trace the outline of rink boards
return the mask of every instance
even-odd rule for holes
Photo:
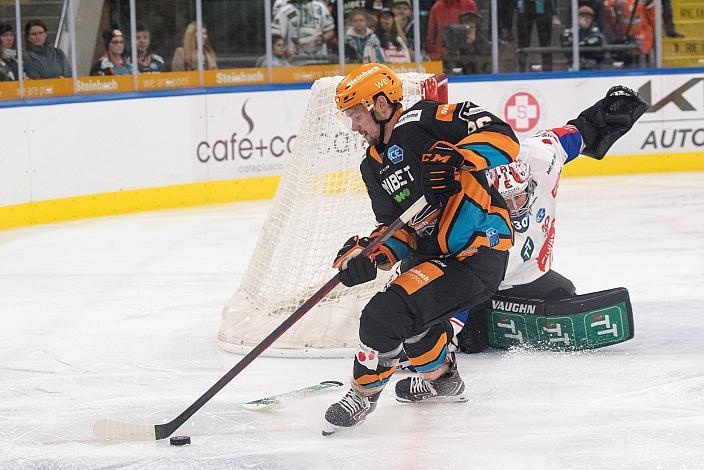
[[[272,197],[284,166],[291,154],[310,93],[305,85],[183,90],[160,94],[132,94],[28,103],[24,106],[0,108],[0,115],[5,129],[0,160],[0,228],[148,210]],[[627,135],[614,145],[609,156],[600,162],[584,157],[570,164],[564,175],[576,176],[671,171],[704,171],[704,71],[699,68],[628,73],[572,74],[519,75],[450,79],[450,101],[472,100],[510,123],[521,138],[564,123],[603,96],[612,85],[621,84],[637,90],[650,103],[650,109]]]

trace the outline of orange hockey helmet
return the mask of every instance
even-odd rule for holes
[[[335,101],[338,109],[343,112],[361,103],[370,111],[374,106],[374,99],[379,93],[384,94],[390,103],[400,103],[403,97],[402,84],[400,77],[387,66],[379,63],[369,63],[359,67],[349,74],[341,81],[336,90]]]

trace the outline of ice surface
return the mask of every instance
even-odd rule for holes
[[[461,355],[459,366],[471,390],[469,404],[408,405],[395,402],[391,386],[382,396],[379,407],[360,428],[326,438],[320,435],[323,410],[345,390],[290,403],[285,409],[267,413],[245,411],[239,403],[332,379],[346,380],[352,367],[348,360],[259,358],[177,432],[192,436],[192,446],[172,447],[166,442],[103,442],[92,436],[92,422],[103,417],[153,425],[173,419],[240,359],[216,347],[222,305],[237,288],[270,202],[242,203],[54,224],[0,232],[0,468],[98,468],[391,469],[597,469],[691,469],[704,467],[704,173],[682,173],[563,180],[561,185],[554,268],[574,281],[580,293],[621,286],[631,290],[636,334],[634,340],[609,348],[573,354],[519,351]]]

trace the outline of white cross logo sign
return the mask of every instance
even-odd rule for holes
[[[504,118],[516,131],[523,132],[531,131],[537,124],[540,117],[540,105],[536,99],[531,93],[525,92],[517,92],[507,99],[504,110]]]

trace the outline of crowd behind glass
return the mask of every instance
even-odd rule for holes
[[[258,56],[242,56],[222,64],[218,54],[218,40],[211,40],[207,16],[199,28],[196,21],[190,21],[182,31],[177,31],[170,50],[155,42],[150,26],[120,12],[125,7],[112,1],[114,9],[101,26],[90,75],[130,75],[136,66],[138,73],[150,73],[254,67],[287,67],[363,62],[399,63],[442,61],[445,72],[467,74],[492,73],[492,58],[501,64],[500,72],[510,72],[645,67],[654,65],[656,20],[661,20],[664,34],[670,37],[681,37],[673,23],[670,0],[662,0],[662,18],[656,18],[655,0],[497,0],[495,47],[491,32],[491,0],[344,0],[341,6],[333,0],[264,0],[271,13],[267,21],[262,21],[257,30],[270,27],[257,37],[263,39]],[[55,46],[42,19],[23,18],[22,30],[17,32],[10,21],[0,22],[0,81],[15,81],[20,75],[18,44],[22,47],[22,70],[26,80],[72,77],[67,51]],[[252,50],[251,45],[228,42],[228,56],[237,56],[237,50]],[[572,51],[575,31],[578,35],[579,62],[576,68]],[[571,24],[573,3],[578,5],[576,28]],[[134,40],[129,39],[130,31],[134,31]]]

